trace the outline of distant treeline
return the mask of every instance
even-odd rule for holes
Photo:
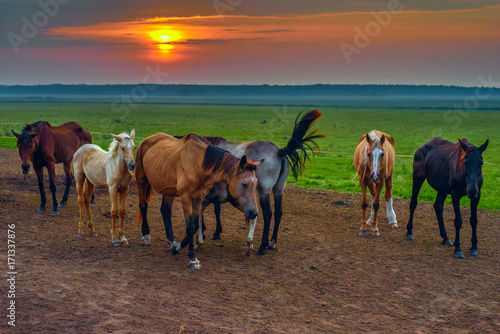
[[[129,84],[115,85],[73,85],[53,84],[51,85],[0,85],[0,95],[22,95],[53,96],[67,95],[80,96],[88,95],[93,96],[115,96],[128,95],[141,96],[145,95],[150,96],[340,96],[367,96],[371,97],[384,96],[488,96],[493,95],[500,96],[500,89],[496,88],[428,85],[336,85],[325,84],[307,85],[191,85],[183,84],[155,85],[145,84],[133,85]]]

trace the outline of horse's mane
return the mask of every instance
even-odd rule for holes
[[[27,131],[38,130],[44,126],[49,127],[49,128],[52,127],[49,122],[45,121],[37,121],[35,122],[30,124],[26,124],[22,131]]]
[[[197,134],[193,133],[185,136],[173,136],[177,139],[182,139],[187,137],[193,135],[197,136],[199,139],[206,143],[210,145],[218,146],[219,144],[223,142],[227,142],[227,140],[225,138],[221,137],[217,137],[201,136]]]
[[[114,139],[110,144],[108,150],[110,154],[110,157],[113,157],[118,151],[118,150],[120,143],[118,140]],[[128,133],[123,132],[117,135],[123,139],[131,139]]]
[[[213,174],[215,178],[232,173],[238,161],[237,158],[227,151],[212,145],[208,145],[205,154],[202,166],[203,166],[203,173]]]
[[[463,138],[459,140],[468,147],[467,148],[465,152],[461,147],[460,142],[457,143],[455,147],[452,151],[452,156],[456,156],[458,159],[457,164],[462,172],[464,172],[465,167],[464,162],[465,157],[475,152],[478,148],[474,145],[469,142],[466,138]]]

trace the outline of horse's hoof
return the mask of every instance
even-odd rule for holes
[[[53,216],[59,216],[60,215],[59,211],[55,210],[53,210],[51,214]]]
[[[449,240],[444,240],[442,243],[442,245],[447,246],[453,246],[453,242],[452,244],[451,240],[447,239]]]
[[[121,244],[122,245],[128,245],[129,244],[127,240],[128,239],[123,238],[123,240],[122,238],[120,242]]]
[[[372,234],[374,237],[379,237],[380,235],[380,234],[379,230],[374,230],[373,229]]]
[[[365,230],[360,230],[358,234],[359,236],[363,236],[363,237],[367,236],[367,231]]]
[[[270,244],[267,248],[267,249],[272,250],[276,250],[276,245],[274,244]]]
[[[45,207],[40,206],[37,210],[39,212],[45,212],[46,211]]]
[[[177,255],[180,251],[179,249],[175,247],[171,247],[172,256],[173,255]]]
[[[220,235],[213,234],[215,235],[212,236],[212,240],[220,240],[221,239]]]
[[[196,260],[190,261],[190,265],[191,269],[198,270],[202,268],[200,261],[198,259],[194,259]]]
[[[65,202],[61,202],[58,204],[58,208],[64,208],[65,206]]]
[[[92,207],[96,206],[95,205],[92,201],[89,206]]]
[[[367,221],[366,223],[367,227],[372,227],[372,221]]]
[[[77,238],[79,239],[83,239],[83,234],[79,233],[78,235],[77,233]]]
[[[246,255],[248,257],[250,257],[252,254],[252,250],[247,250]]]
[[[256,253],[259,255],[265,255],[266,253],[266,247],[262,248],[263,247],[259,248],[258,252]]]
[[[461,259],[465,259],[465,258],[464,254],[460,251],[459,252],[455,252],[454,254],[454,258]]]
[[[411,234],[407,234],[406,236],[406,240],[413,241],[414,241],[414,236]]]
[[[393,229],[398,229],[400,228],[397,223],[398,222],[393,222],[395,223],[390,223],[390,227]]]
[[[198,251],[200,247],[202,244],[201,244],[197,242],[194,246],[195,247],[193,247],[195,251]]]
[[[115,242],[112,242],[112,245],[115,247],[119,247],[120,245],[121,244],[117,241],[113,241]]]
[[[151,245],[151,242],[150,235],[146,235],[142,237],[142,245],[146,246],[147,245]]]
[[[478,250],[476,249],[470,249],[469,251],[469,255],[472,256],[477,256],[478,254]]]

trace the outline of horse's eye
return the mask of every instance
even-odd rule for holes
[[[125,151],[125,148],[122,147],[122,151]]]
[[[245,183],[242,183],[242,187],[245,189],[249,186]]]
[[[385,153],[381,153],[381,157],[384,157]]]

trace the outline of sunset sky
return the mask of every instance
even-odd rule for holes
[[[141,83],[152,68],[170,74],[162,79],[164,84],[313,84],[317,83],[350,84],[433,84],[476,86],[482,85],[478,78],[491,76],[495,82],[500,82],[500,1],[476,0],[409,1],[387,0],[381,1],[335,0],[210,0],[206,1],[190,0],[98,0],[41,0],[48,5],[44,9],[38,1],[0,1],[0,84],[40,84],[61,83],[74,84]]]

